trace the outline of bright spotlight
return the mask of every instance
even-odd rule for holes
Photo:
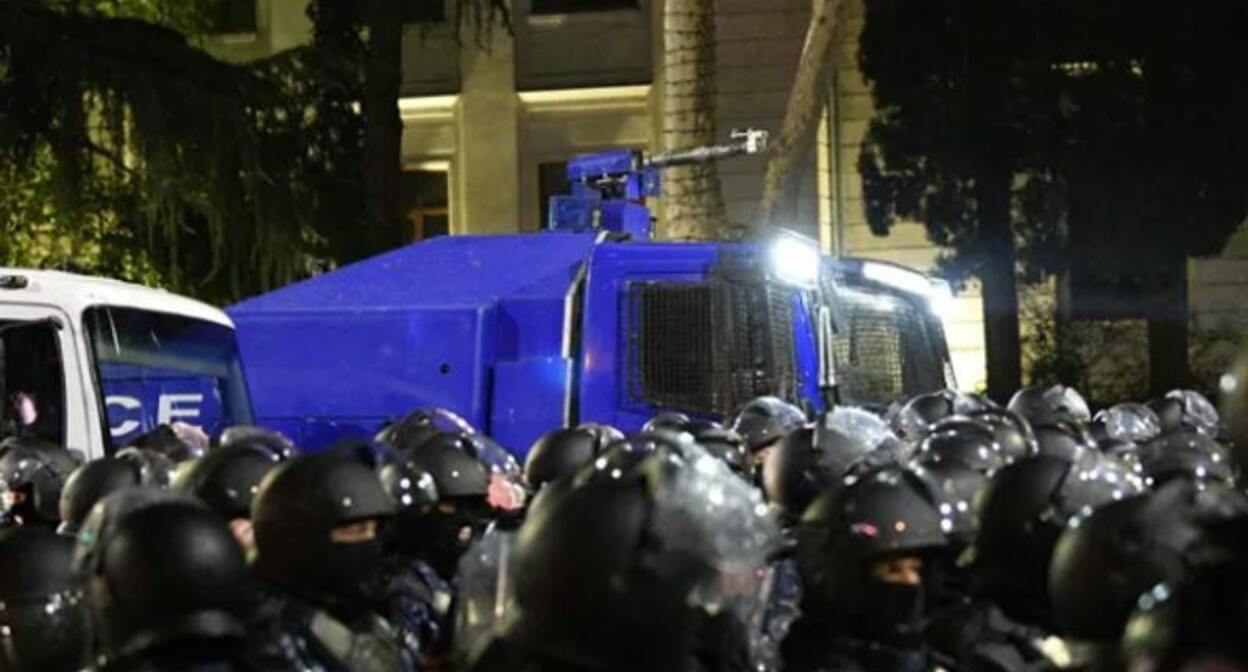
[[[820,274],[821,261],[819,249],[814,242],[794,234],[784,234],[775,238],[770,245],[768,253],[771,274],[776,279],[787,284],[805,288],[814,288],[818,286]]]
[[[946,281],[939,279],[932,279],[930,283],[930,288],[928,298],[930,308],[932,312],[938,316],[943,317],[948,316],[953,310],[955,306],[955,297],[951,285]]]

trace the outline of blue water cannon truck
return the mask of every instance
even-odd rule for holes
[[[315,450],[347,436],[368,436],[414,409],[438,407],[454,411],[522,458],[535,439],[552,428],[593,421],[632,431],[659,413],[673,411],[719,420],[753,397],[775,394],[816,412],[838,402],[880,409],[909,396],[955,385],[938,309],[949,287],[920,273],[885,262],[821,255],[815,241],[779,229],[747,242],[662,242],[651,239],[653,220],[645,202],[659,193],[663,167],[760,151],[766,137],[753,131],[734,136],[732,143],[647,158],[635,151],[617,151],[574,158],[566,170],[572,193],[552,199],[546,230],[528,234],[442,237],[404,247],[242,302],[227,311],[235,323],[256,422],[282,431],[307,449]]]

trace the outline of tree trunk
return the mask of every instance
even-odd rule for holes
[[[1160,264],[1165,264],[1166,279],[1165,290],[1156,297],[1154,303],[1157,308],[1148,321],[1149,379],[1151,393],[1159,396],[1172,389],[1188,386],[1191,382],[1189,363],[1188,292],[1186,258],[1180,254],[1159,254],[1155,257]]]
[[[664,95],[663,136],[665,149],[669,151],[714,143],[716,139],[715,102],[716,87],[715,56],[715,23],[714,0],[666,0],[664,11]],[[707,239],[719,237],[726,229],[727,215],[716,163],[706,163],[669,169],[663,174],[663,190],[666,225],[661,235],[670,239]]]
[[[366,229],[363,233],[369,253],[376,253],[394,244],[398,225],[398,190],[401,155],[402,124],[397,107],[401,78],[402,0],[370,0],[367,21],[369,40],[363,106],[365,133],[364,177],[366,202]]]
[[[780,136],[773,144],[768,163],[757,225],[773,225],[779,202],[795,163],[809,145],[824,107],[824,73],[835,64],[836,48],[844,29],[844,0],[822,0],[814,8],[788,101]]]
[[[987,369],[988,396],[999,403],[1005,403],[1021,385],[1021,359],[1019,325],[1019,305],[1017,293],[1015,241],[1010,219],[1010,173],[1000,166],[988,165],[981,171],[977,184],[977,197],[984,254],[982,277],[982,287]]]

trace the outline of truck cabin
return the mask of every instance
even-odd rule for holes
[[[161,424],[184,422],[213,434],[228,426],[251,422],[250,404],[232,324],[224,313],[210,306],[163,291],[111,280],[51,271],[0,269],[0,418],[0,433],[36,437],[83,452],[90,458],[108,455]]]

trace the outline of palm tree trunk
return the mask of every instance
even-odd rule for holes
[[[665,147],[668,151],[715,143],[716,139],[716,114],[715,21],[714,0],[666,0],[664,11],[664,94],[663,137]],[[671,239],[711,239],[724,234],[727,216],[721,185],[715,163],[707,163],[670,169],[663,176],[663,190],[666,224],[661,236]]]
[[[802,149],[809,146],[825,103],[824,73],[831,67],[844,29],[844,0],[821,0],[813,11],[787,105],[780,136],[773,145],[767,167],[763,194],[756,225],[773,225],[780,198]]]

